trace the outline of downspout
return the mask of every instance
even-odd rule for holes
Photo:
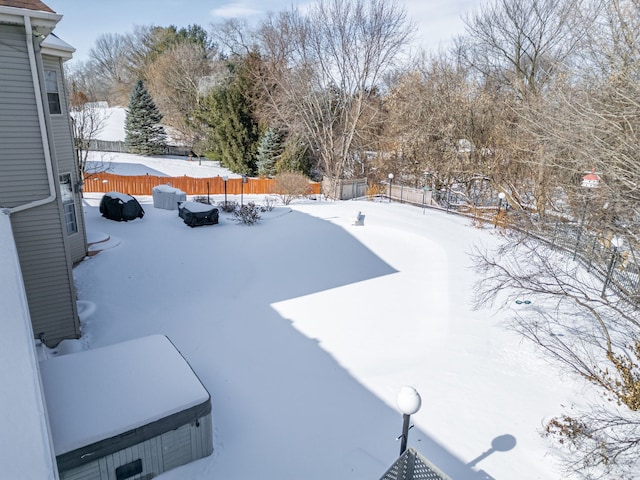
[[[47,197],[8,209],[10,213],[14,213],[43,205],[51,202],[56,199],[55,181],[53,173],[53,169],[48,135],[46,127],[45,113],[42,98],[42,91],[37,68],[37,64],[33,42],[33,32],[30,17],[25,15],[24,20],[26,35],[28,55],[35,95],[36,104],[40,128],[40,133],[42,141],[46,169],[49,188],[49,194]]]

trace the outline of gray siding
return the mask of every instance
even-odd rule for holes
[[[33,84],[30,71],[24,29],[16,26],[0,25],[0,106],[0,172],[0,206],[11,207],[46,197],[48,193],[48,186],[44,159],[44,153],[40,133]]]
[[[79,338],[79,329],[72,273],[62,232],[63,227],[58,216],[58,204],[54,202],[36,208],[12,214],[11,219],[22,271],[34,333],[37,337],[42,335],[47,345],[52,346],[65,338]]]
[[[55,155],[55,159],[60,174],[71,173],[73,185],[79,182],[77,166],[73,145],[73,137],[68,108],[68,100],[64,86],[64,74],[61,59],[56,57],[43,56],[43,65],[45,70],[55,70],[58,74],[58,87],[63,114],[50,116],[50,122]],[[87,251],[84,217],[82,213],[82,200],[79,192],[74,194],[75,202],[76,217],[78,224],[78,232],[73,234],[66,234],[72,263],[80,262],[86,255]],[[63,214],[61,204],[61,216]]]
[[[213,437],[211,412],[200,419],[197,426],[193,424],[184,425],[176,429],[98,459],[90,463],[60,473],[61,480],[116,480],[115,471],[119,466],[125,465],[138,459],[142,459],[143,471],[131,479],[149,479],[166,471],[210,455],[213,451]]]
[[[18,26],[0,25],[0,121],[0,206],[9,208],[46,198],[49,193],[44,148],[49,149],[55,161],[52,134],[51,121],[48,125],[50,145],[43,146],[36,103],[36,94],[42,96],[42,92],[35,92],[30,68],[24,28]],[[46,345],[53,346],[65,338],[78,338],[79,326],[71,266],[70,248],[65,237],[61,204],[59,200],[38,207],[12,214],[11,218],[35,336],[43,335]],[[54,179],[59,178],[54,160]]]

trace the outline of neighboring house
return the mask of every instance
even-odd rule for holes
[[[38,0],[0,0],[0,122],[0,208],[8,210],[19,257],[34,334],[51,347],[66,338],[79,338],[80,331],[72,271],[72,265],[86,256],[87,248],[80,189],[82,184],[74,155],[72,131],[63,80],[63,62],[71,58],[74,49],[50,33],[62,17]]]

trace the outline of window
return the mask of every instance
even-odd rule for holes
[[[58,86],[58,79],[57,72],[53,70],[47,70],[44,72],[45,76],[45,83],[47,95],[50,114],[62,114],[61,107],[60,98]]]
[[[75,208],[75,200],[73,192],[73,187],[70,172],[59,176],[60,181],[61,201],[62,199],[64,218],[67,233],[70,234],[77,233],[78,229]]]

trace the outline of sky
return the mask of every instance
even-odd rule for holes
[[[250,22],[256,22],[267,13],[286,9],[297,2],[289,0],[248,0],[233,2],[217,0],[113,0],[109,2],[97,2],[70,0],[45,0],[46,4],[63,17],[54,32],[77,50],[73,58],[79,60],[86,60],[91,47],[99,36],[106,33],[130,33],[136,25],[148,25],[185,27],[189,25],[196,24],[208,29],[211,24],[220,22],[228,18],[243,18]],[[400,5],[404,6],[408,17],[416,26],[416,44],[428,50],[436,50],[440,47],[449,45],[454,35],[461,34],[464,29],[461,17],[468,10],[476,7],[486,0],[400,0]]]

